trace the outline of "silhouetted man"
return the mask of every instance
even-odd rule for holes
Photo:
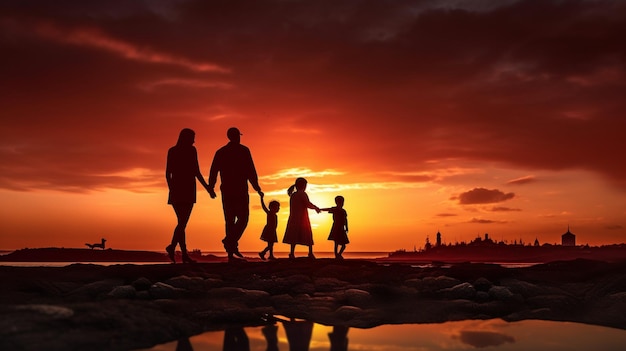
[[[210,169],[208,187],[211,198],[216,198],[214,189],[218,172],[220,173],[222,201],[225,220],[225,237],[222,241],[230,261],[234,259],[233,255],[243,257],[238,248],[238,242],[247,226],[249,215],[248,181],[261,196],[262,192],[258,182],[258,178],[250,151],[246,146],[240,144],[240,131],[236,128],[230,128],[227,132],[227,136],[230,142],[216,152]]]

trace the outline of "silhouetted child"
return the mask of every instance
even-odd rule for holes
[[[344,201],[344,196],[336,196],[335,199],[336,207],[326,208],[320,210],[322,211],[326,211],[333,214],[333,224],[328,239],[335,242],[334,248],[335,258],[339,259],[343,259],[342,253],[345,251],[346,246],[349,242],[347,234],[348,230],[347,211],[343,209]]]
[[[295,246],[298,244],[308,246],[309,250],[308,258],[315,258],[312,250],[313,242],[313,236],[310,222],[308,214],[308,209],[314,209],[319,213],[320,209],[309,201],[308,195],[305,191],[307,186],[307,180],[303,178],[297,178],[295,184],[289,187],[288,192],[290,199],[290,211],[284,237],[283,242],[291,245],[289,258],[295,258]]]
[[[269,210],[266,206],[264,202],[264,194],[260,194],[261,204],[263,209],[267,215],[267,222],[262,232],[261,236],[261,240],[266,241],[268,246],[260,252],[259,255],[262,260],[265,260],[265,254],[269,251],[269,259],[274,260],[276,259],[273,254],[273,249],[274,243],[278,241],[277,238],[277,213],[280,208],[280,204],[277,200],[270,201],[269,206]]]

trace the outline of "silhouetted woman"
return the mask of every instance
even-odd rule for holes
[[[312,334],[314,323],[306,320],[298,321],[292,318],[290,321],[284,320],[282,322],[284,327],[288,342],[290,351],[308,351],[310,346]]]
[[[299,244],[308,246],[309,250],[308,258],[315,258],[312,250],[313,242],[313,238],[311,226],[308,214],[308,209],[314,209],[319,213],[320,209],[309,201],[309,198],[306,192],[306,188],[308,183],[306,179],[302,178],[297,178],[294,185],[289,187],[288,192],[290,199],[290,211],[284,237],[283,242],[291,245],[289,258],[295,258],[295,246]]]
[[[196,178],[208,190],[208,185],[204,179],[200,171],[198,162],[197,151],[193,145],[195,141],[195,132],[190,129],[186,128],[181,130],[177,144],[169,149],[167,157],[166,178],[169,190],[168,204],[171,204],[176,214],[178,222],[173,234],[172,240],[170,245],[165,248],[169,257],[175,264],[175,253],[176,245],[179,244],[182,254],[182,259],[183,263],[192,263],[196,262],[189,258],[186,245],[185,230],[196,199]]]

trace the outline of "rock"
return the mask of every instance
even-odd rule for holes
[[[482,291],[477,291],[476,296],[476,300],[479,301],[483,302],[489,300],[490,298],[490,296],[488,292]]]
[[[306,275],[302,274],[295,274],[289,276],[285,278],[290,285],[297,285],[305,283],[312,283],[312,281],[310,277]]]
[[[542,308],[547,307],[554,311],[561,312],[566,312],[570,313],[575,311],[580,308],[579,304],[576,299],[570,296],[564,295],[540,295],[542,296],[537,296],[526,299],[529,306],[536,308]]]
[[[508,301],[514,298],[514,294],[506,287],[500,286],[493,286],[489,289],[488,293],[490,297],[496,300],[504,301]]]
[[[126,298],[130,299],[136,297],[137,293],[136,289],[131,285],[124,285],[116,287],[107,294],[107,296],[115,298]]]
[[[608,297],[611,301],[615,302],[626,303],[626,291],[622,292],[620,292],[609,295]]]
[[[548,308],[538,308],[540,309],[524,310],[512,313],[504,318],[505,320],[510,321],[521,321],[519,320],[533,319],[548,320],[554,318],[554,313]]]
[[[73,316],[75,312],[71,309],[66,307],[52,305],[42,304],[33,304],[29,305],[21,305],[15,306],[15,310],[24,311],[29,311],[39,313],[45,315],[54,319],[66,319]]]
[[[204,279],[200,277],[190,277],[183,275],[181,276],[174,277],[165,281],[165,283],[172,286],[176,288],[192,291],[198,292],[199,291],[205,291],[205,287],[206,287]]]
[[[271,295],[265,291],[257,290],[250,290],[241,288],[229,287],[223,287],[210,290],[207,295],[211,299],[226,299],[234,303],[238,303],[242,305],[246,305],[250,307],[254,307],[271,305],[272,303]]]
[[[362,309],[358,307],[352,306],[342,306],[335,310],[336,317],[342,320],[349,320],[353,318],[357,315],[361,313],[362,313]]]
[[[536,285],[525,281],[521,281],[516,279],[509,279],[502,281],[501,286],[507,287],[511,292],[519,294],[526,298],[539,295],[543,295],[548,294],[547,288]]]
[[[148,290],[144,290],[140,291],[137,291],[136,296],[137,299],[144,300],[148,300],[152,298]]]
[[[224,284],[224,282],[220,279],[212,278],[208,278],[204,280],[205,289],[210,289],[218,287],[222,287]]]
[[[243,296],[246,294],[246,290],[242,288],[236,287],[221,287],[219,288],[215,288],[208,291],[209,297],[214,298],[235,298]]]
[[[345,289],[356,289],[366,291],[371,295],[374,300],[381,301],[391,301],[399,299],[408,299],[415,298],[418,294],[417,288],[402,285],[398,286],[376,283],[366,283],[364,284],[348,285]]]
[[[337,302],[334,297],[328,296],[314,296],[309,300],[310,305],[313,306],[325,308],[330,309],[335,309],[337,306]]]
[[[264,291],[256,290],[246,290],[244,296],[240,300],[249,307],[253,307],[266,306],[271,305],[272,302],[270,294]]]
[[[350,324],[355,327],[362,328],[371,328],[382,324],[383,319],[379,310],[377,309],[365,309],[360,313],[356,314],[350,321]]]
[[[493,286],[492,282],[485,278],[481,277],[474,281],[473,285],[476,290],[479,291],[487,292]]]
[[[152,284],[152,282],[148,279],[144,277],[140,277],[131,283],[131,284],[137,291],[141,291],[148,290]]]
[[[281,295],[277,295],[271,296],[271,299],[274,306],[285,306],[289,305],[293,303],[294,299],[291,295],[285,294],[279,294]]]
[[[176,288],[168,284],[162,282],[158,282],[149,287],[149,292],[150,296],[154,299],[171,299],[183,296],[185,290]]]
[[[340,289],[348,284],[347,282],[340,280],[336,278],[323,277],[314,279],[315,291],[319,292],[323,292],[334,291]]]
[[[369,292],[363,290],[357,289],[347,289],[344,293],[344,297],[346,304],[352,306],[361,307],[369,305],[372,303],[372,297]]]
[[[404,282],[406,286],[417,288],[416,289],[421,293],[432,293],[438,291],[442,289],[450,288],[461,283],[458,279],[453,278],[445,276],[439,276],[437,277],[426,277],[422,279],[410,279]]]
[[[323,267],[317,271],[316,275],[324,277],[340,279],[347,276],[353,275],[355,274],[353,268],[342,265],[334,264],[328,264]]]
[[[291,292],[297,294],[309,294],[311,295],[315,293],[316,289],[314,284],[310,283],[303,283],[292,287]]]
[[[462,299],[471,300],[476,297],[476,291],[472,284],[466,282],[454,286],[450,288],[442,289],[440,291],[444,296],[450,299]]]
[[[77,297],[94,298],[108,293],[116,287],[124,284],[123,280],[115,279],[108,279],[94,282],[87,284],[71,292],[70,295],[75,298]]]

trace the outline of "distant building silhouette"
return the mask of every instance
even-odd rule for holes
[[[426,238],[426,242],[424,247],[426,251],[427,250],[428,250],[432,248],[432,245],[429,240],[429,239],[428,235]]]
[[[576,246],[576,238],[575,234],[571,233],[570,230],[569,225],[566,233],[562,234],[562,246]]]
[[[534,246],[537,247],[541,246],[540,245],[540,244],[537,238],[536,238],[534,242]]]
[[[436,245],[437,247],[441,246],[442,242],[441,237],[441,233],[438,231],[436,235]]]

